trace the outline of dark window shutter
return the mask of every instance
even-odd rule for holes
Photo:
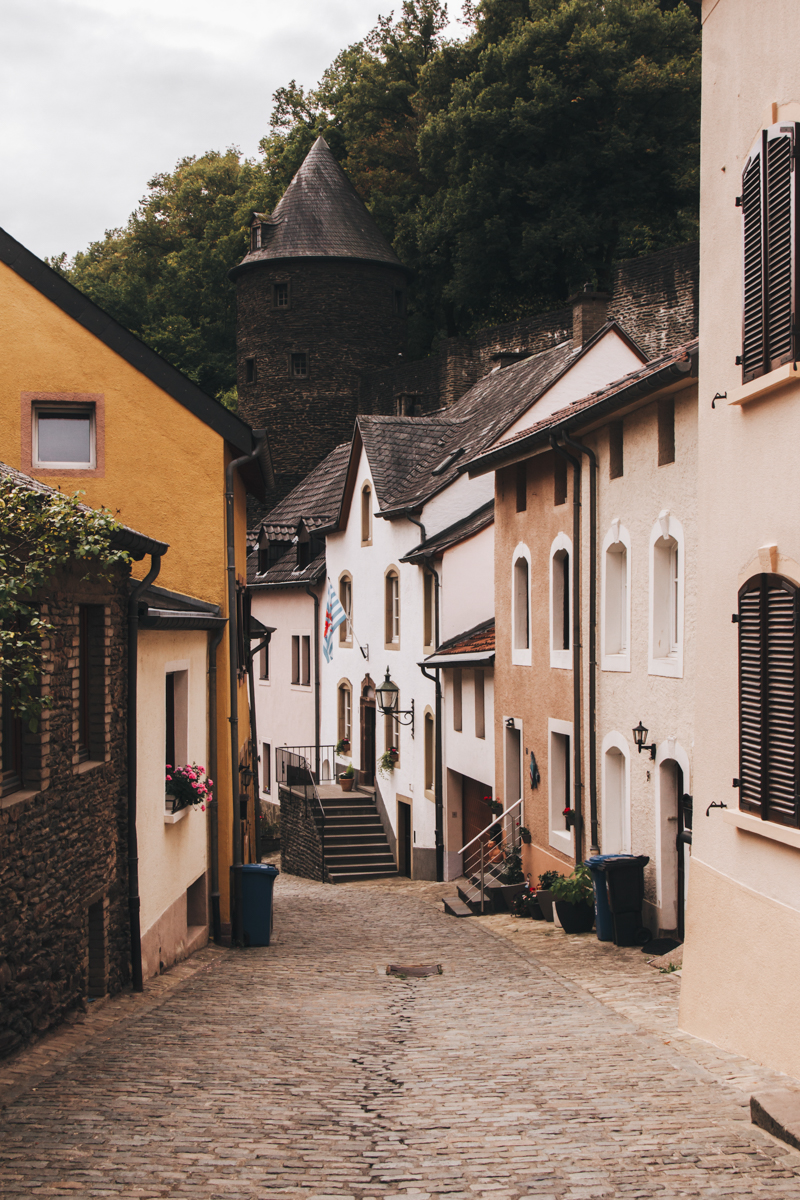
[[[743,328],[743,381],[746,382],[764,373],[765,320],[764,303],[764,255],[763,251],[764,223],[762,218],[763,204],[763,185],[761,167],[764,149],[760,146],[750,156],[744,169],[742,184],[742,202],[744,226],[744,305]]]
[[[800,713],[797,708],[800,690],[798,639],[798,589],[789,581],[777,575],[759,575],[748,581],[739,593],[740,743],[740,808],[760,814],[762,818],[793,826],[800,824],[798,785],[800,781]]]
[[[781,125],[768,130],[766,161],[767,201],[766,243],[767,255],[767,370],[771,370],[794,358],[794,250],[795,202],[795,125]]]

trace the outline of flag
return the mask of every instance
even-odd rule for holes
[[[346,619],[346,614],[329,579],[328,583],[327,602],[325,616],[323,653],[327,662],[331,662],[333,649],[333,635],[335,631]]]

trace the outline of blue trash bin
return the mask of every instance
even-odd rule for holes
[[[648,856],[625,854],[591,856],[585,863],[591,870],[595,897],[597,940],[612,941],[621,946],[636,945],[642,925],[641,910],[644,897],[643,871],[649,860]]]
[[[270,864],[248,864],[240,867],[241,882],[242,927],[245,946],[269,946],[272,926],[272,906],[274,882],[280,871]]]
[[[613,941],[614,935],[614,929],[613,916],[609,905],[605,873],[600,866],[606,860],[618,856],[604,855],[596,855],[585,860],[585,865],[590,869],[593,884],[595,907],[595,925],[597,939],[601,941]]]

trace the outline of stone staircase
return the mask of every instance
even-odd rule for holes
[[[465,878],[461,884],[457,884],[457,897],[443,897],[444,912],[455,917],[467,917],[481,914],[480,876],[475,876],[469,879]],[[506,911],[506,906],[501,892],[502,884],[495,878],[487,875],[484,887],[484,897],[483,912],[487,914]]]
[[[361,791],[343,792],[330,786],[320,788],[321,802],[325,817],[325,865],[332,883],[383,878],[399,874],[378,812],[374,795]]]

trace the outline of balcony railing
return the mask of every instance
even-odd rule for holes
[[[278,748],[277,753],[286,752],[303,758],[307,764],[315,783],[328,782],[335,783],[337,770],[336,761],[336,745],[322,745],[318,747],[314,745],[300,746],[284,746]]]

